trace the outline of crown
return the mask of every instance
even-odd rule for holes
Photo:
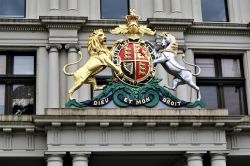
[[[135,10],[136,9],[130,9],[130,15],[128,15],[125,17],[128,23],[132,21],[136,21],[137,22],[141,19],[140,16],[136,15]]]

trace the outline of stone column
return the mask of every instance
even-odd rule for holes
[[[49,50],[49,62],[48,79],[48,107],[51,108],[59,108],[59,55],[58,50],[62,48],[63,47],[59,44],[50,44],[45,47]]]
[[[182,100],[187,101],[189,101],[188,94],[188,85],[184,84],[185,85],[180,85],[177,87],[177,91],[176,94],[177,92],[177,97]],[[181,66],[185,67],[185,65],[182,59],[183,53],[183,51],[178,51],[178,56],[177,54],[176,60]]]
[[[69,13],[68,14],[72,15],[76,15],[77,14],[78,6],[78,0],[68,0],[67,5],[68,3],[67,7],[68,5],[68,11]]]
[[[201,4],[201,0],[192,0],[192,10],[193,18],[195,22],[201,22],[202,20],[202,13]]]
[[[75,61],[79,60],[78,53],[77,53],[80,48],[77,44],[66,44],[64,48],[68,50],[68,63],[77,62]],[[67,88],[68,90],[72,87],[74,82],[74,78],[72,77],[67,77]],[[77,70],[78,69],[78,65],[76,63],[75,65],[69,66],[67,70],[69,72],[73,72]],[[75,99],[78,100],[78,92],[77,90],[74,94]]]
[[[217,153],[218,154],[212,154],[211,157],[211,166],[226,166],[226,159],[225,154],[221,154]]]
[[[47,92],[48,86],[48,53],[45,47],[39,47],[37,50],[37,87],[37,96],[36,103],[37,109],[36,114],[44,114],[44,108],[48,107],[47,106],[47,96],[48,90]]]
[[[171,11],[173,16],[176,17],[181,17],[182,15],[182,13],[181,0],[171,0]]]
[[[47,160],[47,166],[63,166],[63,159],[61,155],[57,155],[53,154],[54,155],[48,155]]]
[[[246,95],[249,96],[250,96],[250,50],[247,50],[245,54],[244,55],[243,61],[244,73],[246,81]],[[250,107],[250,97],[247,97],[247,105],[249,109]],[[250,114],[250,111],[248,111],[248,114]]]
[[[90,155],[86,154],[74,154],[73,156],[72,154],[73,162],[72,160],[73,165],[71,166],[88,166],[88,156]]]
[[[60,0],[49,0],[49,15],[57,15],[59,13],[60,5]]]
[[[68,0],[68,10],[77,10],[77,0]]]
[[[191,49],[187,49],[185,53],[185,60],[190,63],[193,64],[195,64],[193,51]],[[191,101],[196,101],[197,99],[197,92],[192,88],[188,87],[187,90],[189,95],[188,95],[189,97],[187,98]],[[186,65],[186,68],[190,70],[193,73],[195,73],[195,67],[188,65]],[[197,77],[193,76],[193,82],[196,83],[196,78]]]
[[[163,0],[154,0],[154,15],[153,13],[154,18],[165,17],[166,16],[164,12],[164,7],[163,9],[164,5]]]
[[[202,157],[203,156],[199,153],[193,153],[191,154],[187,154],[187,166],[203,166]]]

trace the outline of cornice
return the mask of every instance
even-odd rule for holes
[[[191,27],[187,29],[186,33],[189,34],[199,34],[216,35],[250,35],[250,28],[248,25],[248,24],[228,23],[217,23],[195,22]]]
[[[0,18],[0,31],[47,31],[50,29],[73,29],[78,30],[82,32],[91,32],[96,29],[102,28],[106,33],[120,24],[126,24],[125,18],[120,20],[112,19],[90,20],[86,17],[70,16],[40,16],[39,19],[10,18]],[[188,34],[216,35],[233,35],[250,36],[250,24],[231,23],[209,22],[193,22],[193,19],[181,19],[159,18],[148,18],[147,21],[140,21],[139,23],[142,25],[146,25],[151,28],[158,31],[177,31],[182,32]]]
[[[150,27],[156,30],[165,31],[184,31],[193,24],[193,19],[178,19],[162,18],[148,18],[147,20],[149,27]]]
[[[39,21],[41,20],[35,19],[25,19],[7,18],[1,18],[0,21],[0,31],[47,31],[47,28]]]
[[[71,16],[40,16],[39,18],[42,24],[46,26],[49,29],[80,29],[81,26],[86,23],[87,19],[87,17]]]
[[[80,31],[85,32],[91,32],[97,29],[103,28],[102,29],[105,31],[103,32],[107,32],[113,29],[119,25],[123,24],[127,24],[128,23],[124,20],[126,19],[118,19],[120,20],[114,19],[103,19],[101,20],[87,20],[86,24],[80,29]],[[139,24],[142,25],[147,25],[147,22],[145,21],[139,21]]]
[[[210,110],[202,109],[204,110],[194,109],[178,109],[174,110],[154,109],[144,109],[146,110],[138,109],[88,109],[80,109],[50,108],[45,110],[45,115],[40,115],[34,116],[34,123],[40,126],[45,126],[50,125],[54,122],[57,122],[65,126],[74,124],[76,125],[80,123],[82,124],[93,125],[104,122],[113,125],[124,124],[131,123],[136,126],[139,125],[144,125],[148,126],[150,123],[154,123],[156,125],[168,125],[172,126],[176,124],[182,126],[190,126],[196,127],[198,123],[200,127],[201,126],[212,126],[216,127],[233,126],[237,125],[242,120],[242,116],[228,116],[228,111],[225,109]]]

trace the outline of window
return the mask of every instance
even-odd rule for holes
[[[35,58],[34,54],[30,53],[22,53],[4,52],[0,52],[0,114],[16,114],[20,115],[23,114],[33,114],[35,111]]]
[[[201,67],[201,72],[197,79],[197,83],[201,90],[202,100],[205,102],[207,109],[227,108],[230,115],[236,115],[245,114],[246,110],[246,104],[245,89],[244,84],[245,86],[245,81],[243,73],[242,63],[242,59],[238,57],[216,55],[212,56],[200,55],[196,55],[195,61],[197,65]]]
[[[227,0],[201,0],[202,14],[203,21],[220,22],[228,22],[229,20],[228,15],[227,4]]]
[[[3,17],[25,17],[25,9],[26,1],[24,0],[0,0],[0,16]]]
[[[128,15],[129,9],[129,0],[102,0],[100,1],[101,5],[101,18],[104,19],[124,19],[125,16]]]

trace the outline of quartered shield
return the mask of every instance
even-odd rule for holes
[[[135,87],[137,87],[145,85],[152,80],[155,70],[153,69],[152,62],[153,57],[154,59],[152,44],[151,45],[148,41],[138,40],[127,40],[123,42],[118,44],[117,44],[116,48],[115,48],[113,60],[114,64],[120,66],[125,76],[121,77],[116,76],[119,80],[128,85]]]

